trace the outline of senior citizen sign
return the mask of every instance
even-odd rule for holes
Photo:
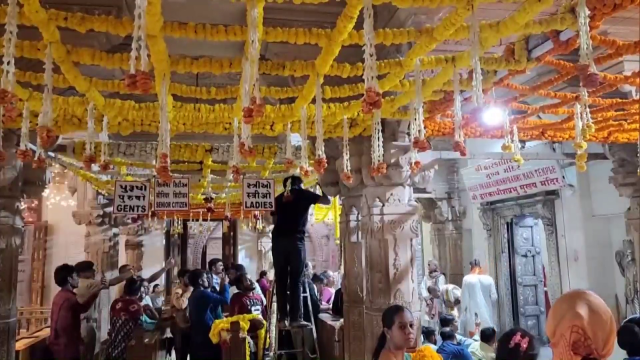
[[[566,185],[560,168],[557,161],[544,161],[538,160],[526,161],[521,166],[509,159],[488,161],[461,170],[465,185],[473,203],[477,203],[498,200],[550,190],[555,190]]]
[[[275,181],[272,179],[259,179],[243,178],[243,199],[242,206],[243,210],[260,211],[271,211],[275,210]]]

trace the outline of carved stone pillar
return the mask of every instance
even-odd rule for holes
[[[364,319],[365,284],[364,270],[365,262],[360,224],[361,195],[355,192],[342,198],[342,209],[340,221],[340,240],[343,247],[344,276],[342,280],[344,323],[345,356],[347,360],[361,358],[357,356],[362,350],[365,342]]]
[[[344,278],[342,286],[344,297],[344,339],[345,359],[354,360],[362,359],[365,354],[371,354],[382,328],[381,314],[391,304],[405,305],[413,313],[416,329],[420,329],[420,314],[415,253],[420,236],[420,216],[419,206],[413,199],[413,187],[427,187],[434,173],[431,169],[423,169],[417,174],[411,174],[408,168],[410,143],[403,139],[399,142],[394,142],[402,136],[398,122],[386,122],[385,127],[385,161],[388,165],[387,175],[374,177],[369,174],[371,163],[369,139],[353,139],[350,143],[350,159],[353,181],[347,185],[340,180],[343,162],[340,146],[326,146],[325,150],[330,161],[335,167],[328,168],[320,180],[323,190],[330,196],[341,195],[343,208],[341,218],[341,242],[344,248]]]
[[[420,224],[419,207],[412,197],[412,188],[408,186],[392,186],[367,187],[363,191],[366,204],[363,208],[362,223],[362,231],[365,257],[366,287],[364,313],[365,339],[365,353],[369,354],[373,351],[382,327],[381,318],[382,312],[391,304],[399,304],[408,308],[413,313],[416,329],[420,329],[420,305],[418,289],[415,253],[420,236]]]
[[[126,264],[130,264],[137,273],[141,272],[143,268],[142,265],[142,261],[144,252],[143,247],[143,241],[140,237],[144,232],[143,226],[142,222],[125,225],[120,227],[120,233],[121,237],[120,241],[124,240],[126,256]]]
[[[628,144],[623,145],[615,145],[610,147],[610,152],[613,157],[613,162],[612,175],[609,180],[616,188],[620,195],[630,199],[630,205],[625,214],[625,219],[627,234],[633,240],[635,249],[635,254],[640,254],[640,177],[638,173],[638,151],[636,146]],[[640,289],[640,282],[638,286]]]
[[[17,283],[19,250],[22,245],[23,220],[20,209],[20,203],[22,183],[22,164],[15,159],[15,146],[16,138],[9,132],[4,138],[5,150],[7,158],[0,169],[0,360],[13,360],[15,356],[16,324],[17,310]]]

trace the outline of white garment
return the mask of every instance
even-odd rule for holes
[[[429,286],[435,286],[442,290],[446,284],[446,279],[444,275],[440,274],[435,278],[431,278],[428,274],[423,277],[423,281],[421,283],[419,291],[419,295],[421,300],[421,314],[422,324],[433,327],[436,329],[440,328],[437,325],[438,321],[437,319],[431,320],[427,313],[427,308],[426,301],[432,298],[430,294],[429,296],[428,289]],[[436,299],[436,305],[441,309],[440,314],[443,314],[444,305],[441,299]]]
[[[461,301],[460,328],[465,336],[470,332],[475,331],[475,314],[477,314],[482,328],[491,326],[496,327],[497,322],[495,316],[495,306],[497,299],[497,293],[494,280],[488,275],[470,274],[463,277]]]
[[[440,274],[437,278],[432,278],[428,275],[424,276],[420,287],[420,291],[419,295],[421,296],[423,300],[427,300],[431,297],[428,293],[428,286],[435,286],[439,289],[443,290],[442,289],[446,283],[446,279],[444,275]]]

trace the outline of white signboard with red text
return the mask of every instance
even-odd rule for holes
[[[537,160],[525,161],[521,166],[509,159],[502,160],[490,160],[461,170],[465,185],[473,203],[487,202],[536,193],[560,188],[566,185],[561,169],[557,161],[549,161]]]

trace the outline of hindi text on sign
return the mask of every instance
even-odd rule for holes
[[[498,200],[522,195],[526,195],[543,191],[557,189],[565,185],[560,168],[557,161],[529,161],[520,166],[510,160],[491,161],[461,170],[468,191],[473,202],[482,202]]]

